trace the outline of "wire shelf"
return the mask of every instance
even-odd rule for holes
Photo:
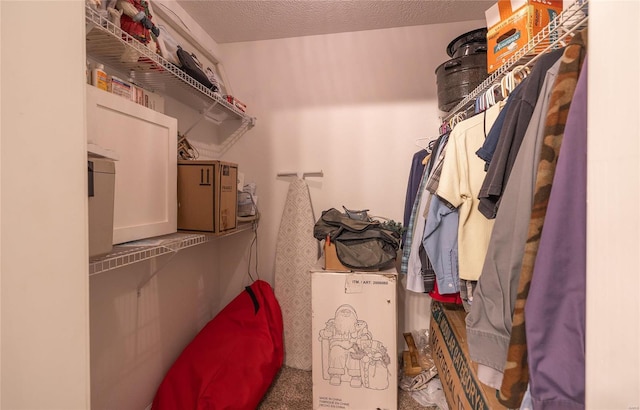
[[[588,6],[589,0],[576,0],[530,40],[525,46],[513,55],[497,70],[488,77],[462,100],[444,117],[442,121],[447,121],[459,113],[467,111],[478,96],[500,81],[507,73],[517,66],[531,66],[539,56],[551,50],[558,48],[567,36],[586,27],[588,19]]]
[[[189,232],[180,232],[136,241],[114,246],[112,252],[108,254],[90,259],[89,264],[89,276],[95,275],[104,272],[151,259],[167,254],[175,254],[181,250],[206,243],[214,240],[218,238],[225,237],[249,230],[256,230],[256,221],[248,221],[250,222],[239,223],[237,229],[220,234],[209,234]]]
[[[115,69],[129,74],[134,82],[151,91],[170,96],[202,113],[206,111],[209,116],[220,122],[234,120],[241,122],[239,128],[245,131],[255,125],[255,118],[248,115],[227,101],[219,94],[213,92],[185,73],[179,68],[132,37],[87,5],[85,9],[86,33],[86,51],[88,55]]]

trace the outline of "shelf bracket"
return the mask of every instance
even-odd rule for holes
[[[163,269],[167,266],[172,259],[177,255],[179,249],[170,249],[171,253],[169,257],[162,265],[158,267],[157,258],[150,259],[150,265],[151,272],[148,277],[141,282],[137,287],[136,291],[137,297],[140,297],[143,288]]]
[[[219,125],[223,122],[216,118],[211,115],[211,111],[219,104],[217,100],[214,103],[210,105],[207,109],[202,111],[201,113],[205,119],[214,123],[217,125]]]
[[[201,115],[199,119],[192,124],[187,130],[182,133],[186,135],[193,129],[203,120],[208,120],[220,126],[221,122],[210,115],[211,111],[218,103],[216,100],[214,103],[210,105],[207,109],[200,111]]]

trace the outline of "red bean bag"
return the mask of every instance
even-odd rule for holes
[[[158,389],[152,405],[152,410],[213,409],[255,409],[268,389],[283,363],[283,324],[281,310],[270,285],[266,282],[257,280],[239,295],[202,329],[194,339],[183,351],[169,370]]]

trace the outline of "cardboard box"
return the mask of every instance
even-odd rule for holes
[[[315,269],[311,270],[312,306],[312,355],[313,409],[373,409],[392,410],[398,407],[397,307],[396,302],[397,273],[395,268],[379,272],[337,272],[324,270],[320,260]]]
[[[485,12],[488,30],[487,35],[487,72],[491,73],[498,69],[512,56],[521,49],[538,33],[552,21],[563,9],[563,0],[499,0],[496,4]],[[541,46],[549,42],[546,38]]]
[[[352,270],[343,265],[338,259],[335,244],[329,241],[325,240],[324,247],[324,269],[327,270],[342,272],[348,272]]]
[[[159,112],[164,113],[164,98],[160,95],[144,89],[138,86],[131,84],[131,99],[138,104]]]
[[[178,229],[216,233],[223,233],[237,229],[237,180],[238,168],[237,164],[219,161],[196,160],[178,161],[178,220],[177,225]]]
[[[116,95],[123,97],[127,99],[131,99],[132,95],[131,84],[128,82],[115,76],[112,76],[111,81],[111,92]]]
[[[507,409],[497,400],[496,390],[480,382],[477,377],[477,364],[472,362],[469,357],[466,336],[465,311],[460,307],[449,307],[437,301],[432,301],[431,306],[432,312],[430,326],[430,342],[432,353],[445,394],[449,408],[454,409],[473,409],[494,410]]]

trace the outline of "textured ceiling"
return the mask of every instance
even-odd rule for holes
[[[484,11],[497,1],[495,0],[301,0],[176,0],[217,43],[224,43],[294,37],[418,25],[433,24],[484,19]]]

